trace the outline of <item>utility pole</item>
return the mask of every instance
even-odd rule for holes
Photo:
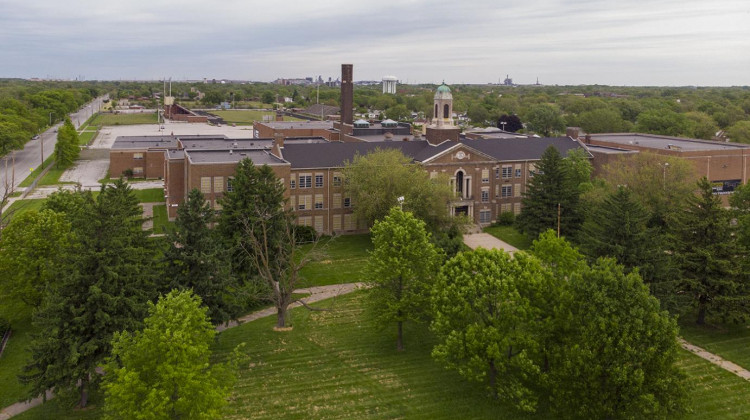
[[[41,166],[40,164],[41,169],[44,169],[44,139],[42,135],[40,135],[41,156]]]

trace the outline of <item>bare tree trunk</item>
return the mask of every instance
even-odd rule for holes
[[[284,328],[286,327],[286,323],[287,309],[286,305],[281,305],[277,307],[277,325],[275,325],[279,328]]]
[[[493,397],[496,398],[498,397],[496,382],[497,380],[497,370],[494,363],[494,360],[490,360],[489,363],[489,377],[490,389],[491,387]]]
[[[697,321],[696,321],[698,325],[705,325],[706,307],[705,303],[701,300],[703,300],[702,297],[699,303],[698,310]]]
[[[81,380],[80,391],[80,396],[79,405],[78,403],[79,408],[85,408],[87,404],[88,400],[88,388],[87,388],[89,380],[88,378],[85,378]]]
[[[397,324],[397,330],[398,328],[397,337],[397,349],[399,352],[404,350],[403,341],[403,321],[398,321]],[[400,317],[400,312],[399,315]]]

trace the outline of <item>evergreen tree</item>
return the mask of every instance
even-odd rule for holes
[[[558,150],[551,145],[545,151],[536,167],[536,171],[530,181],[522,201],[523,205],[522,209],[516,220],[516,226],[521,231],[532,237],[536,237],[547,229],[557,230],[558,224],[558,210],[559,218],[560,233],[565,236],[570,236],[577,231],[582,221],[579,208],[579,188],[571,174],[569,165],[565,164]]]
[[[231,274],[228,255],[220,245],[220,239],[215,231],[208,227],[214,222],[214,213],[200,191],[193,188],[183,204],[178,208],[175,229],[168,234],[169,247],[165,252],[165,290],[180,289],[192,289],[208,308],[208,314],[212,323],[219,324],[228,321],[237,315],[237,309],[230,298],[235,289],[235,281]]]
[[[57,140],[54,153],[56,166],[59,168],[68,168],[77,159],[80,153],[78,134],[69,118],[66,118],[65,122],[58,131]]]
[[[747,277],[743,270],[743,260],[746,256],[745,250],[738,242],[731,223],[732,213],[728,210],[724,209],[718,196],[713,194],[710,182],[704,177],[698,182],[699,194],[691,196],[687,199],[687,206],[675,219],[672,228],[677,239],[675,254],[681,273],[682,289],[691,295],[694,304],[697,308],[696,324],[703,325],[707,315],[714,314],[726,321],[740,321],[746,319],[748,312],[748,290],[741,277]]]
[[[73,220],[87,219],[87,223],[78,225],[78,230],[74,232],[77,240],[64,251],[55,274],[55,281],[50,283],[42,304],[34,313],[33,322],[39,333],[35,335],[31,347],[31,358],[21,379],[30,384],[30,397],[34,397],[53,387],[58,395],[78,395],[78,405],[84,407],[87,403],[89,389],[96,386],[100,376],[95,371],[110,352],[112,335],[115,331],[132,330],[139,326],[145,314],[146,302],[156,296],[153,278],[154,249],[142,227],[141,209],[137,199],[128,185],[120,180],[112,186],[104,186],[95,200],[90,192],[81,193],[84,199],[68,201],[76,204],[69,212],[79,211],[84,213],[74,216]]]
[[[621,186],[614,192],[610,194],[590,212],[578,236],[581,251],[593,262],[600,257],[612,257],[619,264],[623,265],[627,274],[638,268],[640,273],[647,283],[664,280],[668,277],[670,261],[666,252],[666,239],[657,226],[651,229],[648,225],[651,215],[632,195],[629,189]]]

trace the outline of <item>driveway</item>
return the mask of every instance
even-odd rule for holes
[[[484,233],[475,233],[473,234],[466,234],[463,238],[466,245],[473,249],[480,247],[487,249],[501,249],[511,254],[518,250],[518,249],[507,243],[498,239],[490,234]]]

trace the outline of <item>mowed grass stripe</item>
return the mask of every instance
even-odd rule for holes
[[[680,333],[683,338],[689,342],[735,363],[747,369],[750,369],[750,351],[746,350],[750,347],[750,328],[746,325],[736,325],[716,326],[712,325],[702,326],[698,326],[692,323],[685,322],[680,327]]]
[[[750,383],[743,379],[721,368],[710,363],[687,351],[681,350],[679,355],[678,364],[687,374],[692,388],[689,395],[689,400],[692,406],[692,412],[683,417],[687,419],[737,419],[750,417]]]

